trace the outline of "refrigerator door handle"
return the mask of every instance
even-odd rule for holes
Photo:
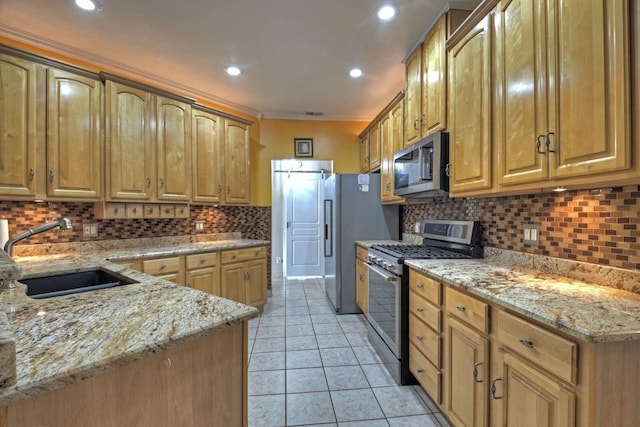
[[[332,237],[333,231],[333,201],[329,199],[324,199],[324,221],[325,233],[324,256],[327,257],[333,257],[333,241]]]

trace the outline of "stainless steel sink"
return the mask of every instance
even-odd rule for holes
[[[57,275],[27,279],[20,279],[19,281],[27,286],[27,290],[26,294],[32,298],[41,299],[84,292],[136,283],[138,282],[120,277],[106,271],[97,269],[95,270]]]

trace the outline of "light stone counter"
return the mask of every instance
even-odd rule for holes
[[[364,241],[356,241],[355,244],[364,247],[368,249],[369,248],[375,245],[408,245],[409,243],[398,240],[368,240]]]
[[[635,293],[547,273],[519,266],[501,264],[484,260],[405,260],[407,265],[455,288],[460,288],[472,294],[518,313],[585,342],[608,342],[632,340],[640,340],[640,295]]]
[[[0,339],[7,333],[15,338],[17,382],[0,390],[0,406],[38,395],[101,373],[161,351],[215,332],[257,316],[258,309],[171,283],[108,261],[180,254],[267,245],[267,241],[239,239],[231,240],[196,242],[183,242],[169,246],[132,245],[124,248],[130,242],[124,241],[79,244],[78,252],[54,253],[55,245],[40,245],[45,251],[39,255],[26,251],[28,255],[16,259],[23,270],[23,277],[34,277],[102,268],[140,283],[71,295],[39,300],[32,299],[25,294],[26,287],[18,282],[16,289],[3,291],[0,297],[8,322],[0,320]],[[148,239],[159,245],[165,241]]]

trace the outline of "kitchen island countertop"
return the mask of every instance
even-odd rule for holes
[[[101,373],[161,351],[218,331],[257,316],[259,312],[256,308],[181,286],[128,268],[113,261],[214,251],[267,245],[268,241],[245,239],[232,239],[220,241],[186,242],[169,245],[148,245],[125,247],[126,241],[111,245],[105,242],[81,243],[75,252],[55,252],[50,245],[43,245],[44,252],[16,258],[24,277],[34,277],[97,269],[104,269],[138,282],[130,285],[40,300],[33,299],[25,295],[26,286],[18,282],[15,289],[3,291],[0,296],[8,323],[0,322],[9,326],[15,339],[17,382],[0,390],[0,406],[38,395]]]

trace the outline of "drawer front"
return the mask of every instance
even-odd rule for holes
[[[409,301],[410,311],[435,331],[442,332],[441,317],[441,312],[439,308],[430,303],[424,298],[415,292],[410,291]]]
[[[172,273],[176,273],[180,271],[180,257],[171,257],[167,258],[157,259],[143,261],[143,272],[153,275],[164,275]]]
[[[446,288],[446,308],[451,314],[466,322],[480,331],[485,333],[489,333],[489,305],[473,297],[450,288]]]
[[[173,205],[160,205],[160,212],[159,217],[162,218],[175,218],[175,206]]]
[[[126,214],[127,218],[143,218],[144,214],[143,208],[143,204],[139,203],[127,203],[126,206]]]
[[[409,276],[410,290],[411,290],[420,295],[437,306],[441,306],[441,284],[438,282],[410,268]]]
[[[176,205],[175,208],[175,218],[189,218],[189,206],[187,205]]]
[[[442,375],[439,370],[432,365],[428,360],[419,350],[416,346],[410,343],[409,348],[409,367],[410,371],[415,377],[423,388],[437,404],[442,404],[441,391],[441,377]]]
[[[221,256],[221,263],[223,264],[243,261],[257,258],[266,257],[266,247],[262,246],[263,247],[246,248],[242,249],[230,250],[222,251]]]
[[[576,385],[578,345],[575,343],[537,326],[520,318],[499,310],[498,317],[498,338],[500,343],[514,352],[554,374],[566,381]]]
[[[410,342],[414,344],[429,360],[435,366],[440,369],[441,365],[441,340],[440,335],[427,326],[417,317],[411,314],[409,317],[409,330]]]
[[[368,249],[360,246],[356,246],[356,255],[357,259],[359,259],[363,261],[367,261],[368,253]]]
[[[159,205],[155,204],[145,204],[144,207],[144,218],[159,218],[160,213],[159,210]]]
[[[105,217],[111,219],[121,219],[126,218],[126,205],[123,203],[106,203],[105,208]]]
[[[190,255],[186,256],[186,266],[187,270],[190,270],[207,267],[212,267],[218,264],[218,252],[212,252],[210,253],[206,253]]]

